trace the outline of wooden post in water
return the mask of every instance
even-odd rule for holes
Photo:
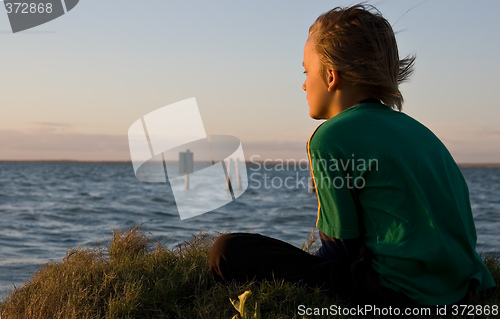
[[[189,174],[193,172],[194,161],[193,158],[193,153],[188,150],[185,151],[187,152],[180,152],[179,155],[179,173],[181,174],[185,174],[185,189],[189,189]]]
[[[227,162],[227,168],[226,166],[227,174],[227,186],[229,191],[231,192],[232,187],[230,179],[231,162],[232,160],[230,157]]]
[[[235,170],[237,181],[237,189],[240,190],[242,189],[241,183],[241,179],[239,171],[239,159],[235,159]]]

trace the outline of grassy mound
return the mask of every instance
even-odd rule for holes
[[[127,232],[114,232],[112,241],[107,248],[98,248],[92,249],[80,248],[69,251],[62,262],[51,262],[44,265],[21,287],[15,289],[4,301],[0,309],[2,319],[19,318],[208,318],[230,318],[239,313],[235,310],[238,297],[247,291],[251,291],[249,305],[257,304],[262,318],[304,318],[298,313],[299,305],[305,305],[309,307],[326,308],[338,303],[316,289],[295,286],[291,284],[280,282],[251,283],[244,285],[223,285],[215,282],[208,271],[208,254],[214,239],[203,234],[173,249],[167,249],[157,243],[154,248],[149,240],[137,228]],[[500,294],[498,289],[477,296],[473,300],[475,304],[500,305]],[[486,262],[498,284],[500,277],[500,264],[497,258],[488,258]]]

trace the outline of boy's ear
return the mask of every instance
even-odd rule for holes
[[[327,69],[327,81],[328,91],[331,92],[337,87],[340,82],[340,79],[338,71],[333,69]]]

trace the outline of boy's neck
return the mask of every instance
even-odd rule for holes
[[[347,86],[345,82],[332,96],[331,107],[330,106],[329,118],[333,117],[345,110],[358,104],[360,101],[372,99],[369,95],[358,87],[356,86],[348,85]]]

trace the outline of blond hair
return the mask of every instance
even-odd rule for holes
[[[351,7],[345,8],[337,7],[319,16],[309,30],[309,34],[315,33],[316,39],[316,50],[320,54],[323,67],[330,67],[338,71],[341,78],[353,85],[361,86],[369,96],[380,100],[385,104],[401,111],[404,100],[399,88],[399,84],[407,80],[412,72],[415,59],[412,55],[400,60],[396,40],[392,27],[375,7],[362,4],[358,4]]]

